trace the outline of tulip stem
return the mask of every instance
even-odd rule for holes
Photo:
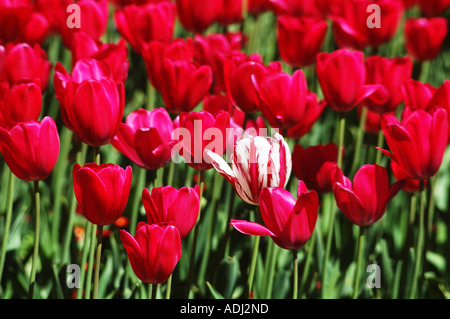
[[[382,130],[381,129],[378,133],[378,138],[377,145],[379,148],[383,148],[384,142],[384,135]],[[382,152],[378,150],[377,150],[376,154],[376,158],[375,163],[379,165],[382,157]]]
[[[33,294],[35,283],[36,272],[37,266],[37,262],[39,251],[39,244],[40,222],[40,198],[39,185],[39,181],[34,181],[34,186],[35,208],[35,225],[34,244],[32,260],[32,265],[30,277],[28,296],[31,300],[33,298]]]
[[[331,209],[329,227],[328,231],[325,255],[324,257],[322,281],[323,286],[322,293],[323,297],[327,291],[328,286],[327,277],[329,256],[330,256],[333,235],[335,215],[336,215],[335,208],[335,200],[332,201]],[[343,148],[344,144],[345,130],[346,120],[345,113],[339,113],[339,134],[338,145],[337,166],[343,171]]]
[[[424,180],[420,180],[420,197],[419,220],[419,224],[418,235],[416,243],[415,257],[414,264],[413,278],[412,287],[410,291],[410,299],[417,298],[418,296],[418,289],[422,267],[423,259],[423,254],[425,235],[424,229],[425,227],[425,211],[426,191],[424,187]]]
[[[98,165],[100,165],[100,147],[95,147],[93,148],[94,156],[94,162]]]
[[[359,286],[362,261],[362,257],[364,248],[365,232],[365,227],[361,226],[359,226],[359,232],[358,243],[356,260],[357,262],[354,281],[353,298],[353,299],[357,299],[358,298],[359,290]]]
[[[187,280],[186,291],[186,298],[189,298],[189,293],[190,293],[193,274],[194,269],[196,249],[197,243],[199,224],[201,216],[201,205],[203,193],[203,190],[205,182],[205,172],[203,171],[199,171],[200,194],[199,199],[200,199],[199,212],[197,220],[194,231],[193,243],[192,243],[190,259],[188,276]]]
[[[253,281],[255,272],[257,258],[259,247],[260,240],[260,236],[255,236],[254,241],[253,249],[250,267],[249,268],[249,273],[246,287],[246,291],[244,295],[245,297],[250,298],[250,297],[252,290]]]
[[[170,299],[171,297],[171,290],[172,278],[172,274],[171,274],[168,279],[167,281],[166,288],[166,292],[165,297],[166,299]]]
[[[2,242],[0,261],[0,284],[3,272],[6,255],[6,252],[10,227],[11,223],[12,216],[13,200],[13,195],[15,176],[10,169],[8,173],[9,177],[7,195],[6,199],[7,203],[7,208],[6,213],[4,230]]]
[[[86,282],[85,277],[86,279],[86,262],[88,258],[89,250],[90,252],[89,246],[90,242],[91,234],[93,230],[93,224],[92,224],[86,220],[86,224],[87,224],[84,238],[84,242],[81,261],[80,287],[78,288],[77,293],[77,299],[82,299],[83,297],[84,286]],[[87,293],[87,288],[86,291]]]
[[[364,129],[366,121],[367,115],[368,110],[366,106],[363,106],[362,109],[359,126],[357,134],[357,137],[355,149],[353,160],[353,163],[351,171],[351,177],[355,174],[358,167],[360,163],[361,151],[362,144],[364,137]]]
[[[297,299],[298,297],[298,263],[297,250],[292,250],[293,262],[293,299]]]
[[[94,284],[93,299],[97,299],[98,297],[99,272],[101,259],[102,243],[102,239],[103,225],[98,225],[97,230],[97,241],[96,256],[95,267],[94,280]]]

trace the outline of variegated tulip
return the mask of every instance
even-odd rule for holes
[[[232,184],[239,197],[246,202],[253,205],[259,205],[259,197],[261,190],[265,187],[279,187],[284,188],[286,185],[292,170],[292,160],[290,151],[288,145],[279,133],[275,133],[274,137],[265,137],[261,136],[245,137],[237,141],[234,147],[234,151],[231,155],[231,166],[220,156],[206,149],[206,153],[214,167],[226,180]]]

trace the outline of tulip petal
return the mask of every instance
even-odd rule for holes
[[[258,236],[276,236],[275,234],[265,227],[257,223],[243,220],[236,220],[232,219],[230,223],[235,229],[242,233],[247,235]]]

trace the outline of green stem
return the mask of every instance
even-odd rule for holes
[[[279,250],[277,245],[271,240],[270,241],[270,245],[274,246],[273,247],[272,254],[270,261],[269,272],[267,278],[266,298],[271,298],[272,294],[274,279],[275,270],[275,266],[277,259]]]
[[[380,131],[378,133],[378,138],[377,145],[379,148],[383,148],[384,142],[384,135],[382,130],[380,128]],[[378,150],[377,149],[375,163],[379,165],[382,157],[382,152]]]
[[[28,296],[31,300],[33,298],[33,294],[35,283],[36,272],[38,259],[39,249],[39,244],[40,222],[40,198],[39,185],[39,181],[34,181],[34,186],[35,208],[35,225],[34,244],[32,260],[32,265],[30,277]]]
[[[254,241],[253,251],[252,254],[251,263],[249,269],[249,273],[246,288],[246,292],[244,295],[245,297],[250,298],[250,297],[252,290],[254,276],[256,267],[256,263],[259,249],[260,237],[261,236],[255,236]]]
[[[170,299],[171,293],[172,276],[171,274],[167,281],[166,288],[166,293],[165,297],[166,299]]]
[[[201,217],[201,201],[203,194],[203,190],[205,182],[205,172],[203,171],[199,171],[200,191],[200,206],[199,213],[195,227],[194,231],[193,244],[191,249],[190,258],[189,270],[188,275],[186,289],[186,299],[189,298],[189,293],[191,289],[192,280],[194,270],[195,258],[198,235],[199,225]]]
[[[87,268],[88,266],[87,273],[86,282],[85,299],[90,299],[92,282],[92,276],[94,260],[95,252],[95,242],[97,229],[97,225],[91,223],[91,231],[89,245],[89,254]]]
[[[335,208],[335,200],[332,201],[329,226],[327,238],[327,242],[325,254],[324,259],[322,281],[323,287],[322,292],[323,296],[326,293],[328,285],[327,278],[327,273],[328,263],[330,255],[333,235],[335,215],[336,215]],[[337,166],[343,171],[343,151],[345,131],[346,119],[345,114],[341,113],[339,117],[339,132],[338,147]]]
[[[15,176],[10,169],[8,173],[9,175],[9,179],[8,183],[7,196],[6,198],[7,202],[7,207],[5,221],[5,225],[2,242],[0,261],[0,284],[1,282],[6,256],[6,252],[11,222],[12,216],[13,202],[13,198],[14,186]]]
[[[151,284],[151,299],[155,300],[156,298],[157,300],[157,292],[158,284]]]
[[[364,248],[365,234],[365,227],[360,226],[359,229],[358,245],[357,252],[357,263],[354,281],[353,298],[353,299],[357,299],[358,298],[359,290],[359,286],[361,270],[363,253]]]
[[[97,230],[97,241],[96,256],[95,267],[94,280],[94,284],[93,299],[97,299],[98,297],[99,274],[102,246],[102,237],[103,227],[102,225],[98,225]]]
[[[139,212],[140,205],[142,197],[142,192],[145,186],[146,180],[146,172],[145,168],[137,167],[138,172],[137,174],[137,178],[132,205],[131,211],[130,222],[130,232],[133,236],[134,234],[136,229]]]
[[[367,115],[368,110],[366,106],[363,106],[362,109],[358,131],[353,161],[351,172],[351,176],[353,176],[356,172],[360,164],[361,152],[362,143],[364,138],[364,129],[366,121]]]
[[[293,299],[297,299],[298,297],[298,265],[297,250],[292,250],[293,262]]]
[[[416,243],[416,247],[414,264],[413,277],[412,287],[410,293],[410,299],[413,299],[419,297],[418,294],[419,281],[421,280],[421,276],[423,260],[423,254],[425,238],[425,213],[426,191],[424,188],[424,181],[420,179],[420,197],[419,220],[419,224],[418,235]]]
[[[312,235],[309,245],[309,247],[306,259],[301,282],[300,285],[300,292],[303,293],[304,288],[309,275],[309,272],[313,255],[315,244],[315,243],[317,236],[317,232],[319,228],[320,227],[316,227],[316,228]]]
[[[81,264],[80,285],[80,286],[77,291],[77,299],[82,299],[83,295],[84,288],[86,275],[86,264],[88,257],[88,255],[90,250],[89,248],[93,225],[89,222],[86,219],[86,225],[87,223],[86,229],[82,254]]]

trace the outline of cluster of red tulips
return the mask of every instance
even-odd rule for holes
[[[245,276],[243,299],[253,295],[252,287],[261,248],[260,238],[266,236],[284,250],[292,251],[292,297],[299,298],[299,264],[307,277],[319,230],[326,237],[318,281],[325,292],[330,278],[328,270],[339,211],[359,230],[355,255],[356,266],[351,297],[360,296],[366,232],[384,216],[390,202],[400,191],[420,194],[419,224],[414,232],[414,270],[409,279],[412,283],[409,298],[420,298],[428,231],[424,215],[430,209],[435,180],[450,142],[450,80],[446,80],[437,87],[429,83],[429,65],[441,54],[447,35],[449,0],[335,0],[331,1],[313,0],[78,0],[0,0],[0,152],[10,172],[0,265],[0,285],[4,268],[13,201],[14,177],[34,183],[34,244],[28,294],[32,299],[38,279],[41,185],[47,186],[58,162],[68,162],[73,174],[61,178],[71,180],[74,198],[73,206],[88,222],[84,243],[88,275],[77,297],[98,297],[105,229],[125,217],[130,199],[137,194],[146,214],[140,215],[140,205],[132,206],[131,221],[120,227],[119,237],[135,275],[144,283],[152,284],[154,298],[163,283],[168,298],[173,275],[182,256],[191,260],[184,284],[187,298],[195,296],[198,235],[213,191],[225,202],[227,185],[239,197],[229,204],[231,212],[239,199],[246,211],[254,211],[245,218],[236,212],[227,216],[220,240],[227,241],[232,230],[255,237]],[[261,16],[270,17],[276,39],[270,44],[260,31]],[[193,186],[174,187],[176,177],[189,171],[198,172]],[[327,131],[316,132],[323,144],[308,137],[324,119],[331,123]],[[136,107],[134,91],[144,89],[146,102]],[[220,174],[226,182],[220,190],[207,176]],[[274,55],[269,58],[257,51],[261,46],[274,46]],[[68,219],[68,248],[75,230],[73,220]],[[299,261],[298,251],[308,244],[308,259]],[[54,49],[64,53],[59,61],[49,62]],[[130,77],[140,71],[146,84]],[[365,141],[367,135],[379,137],[376,144]],[[321,213],[330,194],[329,214]],[[77,151],[76,159],[64,152],[73,148]],[[273,246],[266,254],[276,260]],[[354,138],[347,137],[354,122]],[[146,188],[146,174],[150,176],[151,187]],[[73,134],[63,140],[63,129]],[[251,32],[247,32],[249,20],[253,22]],[[190,237],[190,250],[183,248]],[[79,19],[79,26],[70,26]]]

